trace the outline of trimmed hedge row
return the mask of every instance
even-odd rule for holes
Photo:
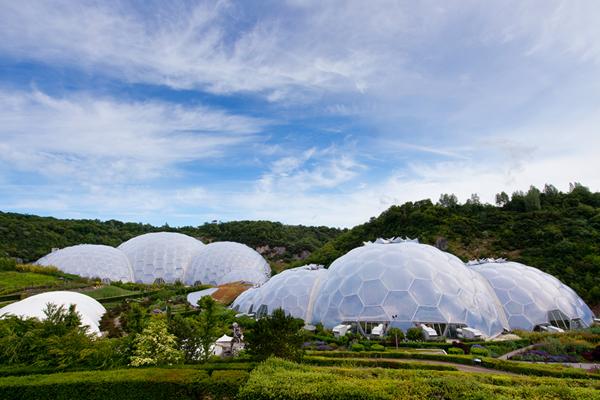
[[[214,371],[210,376],[207,371],[190,368],[171,369],[167,368],[150,368],[146,369],[133,369],[102,371],[70,372],[44,375],[35,375],[0,378],[0,399],[23,400],[39,399],[66,400],[76,399],[99,400],[129,400],[168,399],[166,400],[207,398],[214,399],[229,399],[235,397],[241,385],[245,383],[249,375],[248,371]]]
[[[149,296],[157,292],[158,291],[153,291],[149,292],[141,292],[123,295],[108,297],[97,299],[98,302],[103,303],[119,302],[128,299],[140,298],[142,297]]]
[[[474,374],[459,372],[413,370],[393,370],[373,368],[321,367],[294,363],[275,359],[271,359],[256,368],[251,374],[249,380],[240,390],[238,398],[243,400],[309,399],[364,400],[421,399],[425,398],[444,399],[542,399],[597,400],[600,384],[596,381],[485,374]]]
[[[354,366],[359,367],[382,368],[397,369],[415,369],[426,370],[449,371],[458,371],[458,369],[449,365],[442,365],[428,364],[416,362],[400,362],[392,360],[356,358],[348,358],[338,359],[327,357],[310,356],[302,358],[304,363],[321,366],[343,366],[350,367]]]
[[[500,360],[487,357],[476,357],[464,355],[446,355],[402,352],[365,352],[361,353],[351,352],[333,351],[327,352],[311,351],[309,355],[336,358],[386,358],[409,359],[417,359],[443,361],[469,365],[474,365],[474,358],[479,358],[482,362],[476,364],[482,367],[525,375],[544,376],[564,378],[600,379],[600,375],[589,373],[581,369],[566,367],[559,365],[534,364],[528,363]]]
[[[228,360],[229,361],[217,362],[212,362],[200,364],[191,364],[177,365],[170,367],[161,367],[167,369],[193,369],[206,371],[210,376],[215,371],[224,371],[228,370],[237,371],[250,371],[256,366],[256,362],[251,362]],[[0,377],[51,374],[66,372],[81,372],[85,371],[92,372],[89,368],[61,370],[53,367],[18,366],[2,366],[0,369]],[[98,371],[102,370],[94,370]]]

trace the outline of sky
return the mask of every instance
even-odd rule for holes
[[[462,202],[476,192],[483,201],[493,203],[495,194],[552,184],[565,191],[571,182],[580,182],[595,191],[600,189],[600,5],[594,0],[470,1],[303,1],[26,1],[0,0],[0,210],[66,218],[115,219],[172,226],[199,225],[211,220],[271,220],[294,224],[352,227],[396,204],[430,198],[435,202],[442,193],[455,193]]]

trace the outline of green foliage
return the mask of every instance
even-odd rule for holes
[[[0,271],[12,271],[16,270],[16,268],[17,264],[15,260],[10,258],[0,257]]]
[[[249,354],[259,360],[263,360],[271,356],[275,356],[287,359],[296,360],[302,358],[302,351],[301,346],[303,342],[303,337],[301,331],[304,323],[301,319],[297,319],[285,314],[282,309],[277,309],[270,315],[258,320],[252,330],[246,334],[246,345]]]
[[[10,257],[17,257],[27,262],[32,262],[49,253],[52,248],[62,248],[83,243],[90,243],[116,246],[133,237],[146,233],[160,231],[169,231],[182,233],[199,238],[206,242],[227,240],[241,242],[251,247],[266,246],[279,248],[271,254],[266,252],[267,257],[274,261],[291,259],[305,252],[311,252],[321,247],[329,240],[343,232],[337,228],[296,226],[267,221],[239,221],[223,223],[207,223],[201,226],[176,228],[166,227],[155,227],[147,224],[127,223],[114,220],[105,221],[95,220],[66,220],[13,213],[0,213],[0,255],[5,254]]]
[[[589,373],[584,370],[576,368],[565,367],[561,365],[550,365],[526,363],[511,361],[506,361],[483,357],[476,357],[468,355],[452,354],[447,355],[410,352],[391,351],[381,352],[360,352],[362,353],[336,351],[325,352],[311,351],[308,356],[315,356],[335,358],[354,358],[358,357],[373,358],[400,359],[412,359],[431,360],[470,365],[474,364],[473,358],[478,358],[482,361],[478,365],[488,369],[512,372],[518,374],[564,378],[574,378],[593,379],[600,380],[600,375]]]
[[[402,329],[393,327],[387,330],[386,335],[388,339],[388,343],[392,343],[392,340],[394,345],[400,344],[396,342],[401,342],[405,337],[404,333]]]
[[[371,351],[385,351],[385,347],[383,345],[377,344],[372,344],[370,348]]]
[[[5,294],[12,293],[26,289],[33,288],[50,288],[63,286],[64,282],[58,279],[57,277],[34,273],[22,273],[15,271],[2,271],[0,274],[0,294]]]
[[[396,369],[335,367],[323,367],[297,364],[280,360],[271,359],[254,369],[246,385],[241,388],[238,399],[245,400],[296,399],[395,399],[503,399],[597,399],[598,386],[595,381],[573,380],[534,377],[502,376],[490,374],[475,374],[458,372],[412,369]]]
[[[168,332],[168,325],[163,316],[155,316],[150,319],[148,324],[141,333],[137,335],[134,341],[134,350],[131,359],[130,365],[135,367],[142,366],[167,365],[179,363],[182,359],[183,355],[181,351],[177,349],[177,344],[176,337]]]
[[[354,352],[361,352],[365,350],[365,346],[361,344],[357,343],[355,343],[350,346],[350,350]]]
[[[448,355],[449,354],[464,354],[464,353],[463,349],[455,347],[452,347],[447,350]]]
[[[570,193],[561,193],[549,184],[543,192],[531,187],[527,193],[516,193],[510,198],[505,192],[498,195],[498,206],[465,204],[454,204],[450,195],[443,196],[437,205],[428,200],[407,203],[391,207],[376,218],[342,233],[314,252],[307,259],[292,263],[294,267],[307,262],[328,265],[336,259],[366,241],[382,237],[405,236],[419,239],[421,243],[436,244],[466,261],[474,258],[502,257],[536,267],[555,276],[571,287],[592,306],[600,303],[600,205],[600,193],[593,193],[581,185],[574,185]]]
[[[169,400],[210,398],[211,399],[232,399],[248,378],[248,371],[215,371],[209,376],[206,371],[188,368],[182,369],[167,369],[145,368],[136,369],[84,372],[76,372],[31,376],[0,378],[0,398],[15,400],[68,400],[77,399],[100,400],[132,400],[163,399]]]
[[[472,346],[470,349],[470,354],[478,356],[490,357],[490,351],[487,349],[483,347],[476,346]]]
[[[406,338],[411,341],[421,341],[424,339],[422,330],[420,328],[416,327],[412,327],[407,330],[406,334]]]

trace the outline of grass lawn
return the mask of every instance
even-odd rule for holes
[[[58,287],[63,285],[64,281],[54,276],[27,272],[5,271],[0,273],[0,295],[17,292],[24,289],[36,287]]]
[[[104,286],[91,290],[86,290],[81,292],[93,298],[97,299],[101,299],[111,297],[128,295],[133,294],[138,292],[127,290],[116,286],[108,286]]]

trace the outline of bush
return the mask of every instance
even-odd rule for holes
[[[370,348],[371,351],[385,351],[385,347],[383,345],[377,344],[372,344]]]
[[[17,264],[15,260],[14,259],[1,257],[0,260],[0,271],[12,271],[16,270]]]
[[[206,371],[189,368],[168,369],[146,368],[107,371],[72,372],[56,374],[0,378],[0,399],[27,400],[33,399],[46,400],[69,400],[73,399],[104,400],[109,399],[113,400],[130,399],[136,400],[159,399],[196,399],[205,397],[214,399],[233,398],[241,386],[246,382],[248,375],[247,371],[214,371],[210,377]]]
[[[490,351],[484,347],[479,345],[472,345],[470,349],[470,353],[473,355],[481,356],[486,357],[490,356]]]
[[[464,354],[464,353],[463,349],[456,347],[452,347],[447,350],[448,354]]]
[[[424,339],[422,330],[420,328],[416,327],[412,327],[407,330],[406,334],[406,338],[411,341],[421,341]]]
[[[354,343],[356,344],[352,344],[350,348],[352,352],[361,352],[365,350],[365,348],[362,344]]]

